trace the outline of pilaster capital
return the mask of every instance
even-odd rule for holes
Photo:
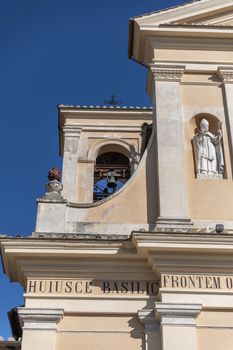
[[[185,70],[185,66],[181,65],[168,65],[154,64],[154,63],[150,65],[150,69],[152,74],[155,81],[161,81],[174,82],[178,82],[180,81]]]
[[[160,319],[162,325],[175,325],[190,326],[194,326],[195,324],[195,319],[200,313],[202,308],[202,304],[183,304],[163,303],[155,303],[155,311],[156,317]]]
[[[79,126],[73,125],[65,125],[62,130],[64,134],[65,138],[79,138],[81,133],[81,128]]]
[[[153,331],[159,328],[159,324],[157,320],[153,309],[142,309],[144,310],[139,310],[137,313],[139,321],[143,324],[144,324],[146,332],[147,331]]]
[[[221,80],[222,78],[223,83],[233,84],[233,66],[228,66],[230,67],[218,67],[218,75]]]
[[[57,324],[62,318],[64,314],[64,310],[62,309],[38,309],[19,307],[18,312],[21,324],[22,325],[24,329],[31,329],[56,330],[57,326],[56,327]]]

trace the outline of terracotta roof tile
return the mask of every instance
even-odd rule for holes
[[[151,107],[142,106],[144,107],[138,106],[108,106],[104,105],[102,106],[96,105],[98,106],[88,105],[90,106],[84,105],[68,105],[60,104],[59,103],[58,108],[67,108],[84,109],[101,109],[118,110],[126,110],[124,109],[131,110],[151,110],[154,108],[150,106]]]

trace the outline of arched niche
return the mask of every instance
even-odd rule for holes
[[[199,113],[192,118],[190,124],[191,130],[191,138],[193,154],[194,169],[195,177],[201,179],[221,179],[226,178],[226,165],[224,154],[223,136],[222,129],[222,124],[220,120],[215,116],[211,114],[205,113]]]
[[[129,160],[131,156],[130,153],[129,149],[119,144],[109,143],[100,148],[98,152],[97,158],[98,158],[102,155],[108,153],[115,153],[121,155],[122,155]],[[117,159],[116,157],[116,161],[118,161]]]
[[[130,178],[131,174],[131,167],[129,158],[130,154],[128,150],[121,146],[116,144],[108,144],[100,148],[95,162],[94,179],[94,189],[93,193],[94,201],[102,200],[110,195],[122,187],[125,182]]]
[[[209,123],[209,130],[214,134],[216,134],[218,129],[218,123],[221,123],[221,121],[215,116],[211,114],[205,113],[200,113],[196,115],[191,119],[191,125],[192,133],[193,135],[197,134],[198,131],[200,126],[200,123],[202,119],[206,119]]]
[[[134,146],[127,142],[127,141],[116,138],[106,138],[106,139],[95,142],[90,148],[87,156],[88,160],[93,160],[95,161],[100,154],[105,152],[108,150],[115,151],[123,154],[130,159],[131,155],[131,150],[134,149]]]

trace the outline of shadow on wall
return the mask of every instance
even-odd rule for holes
[[[156,166],[157,162],[156,157],[156,144],[155,135],[153,132],[147,147],[147,152],[148,152],[146,160],[146,182],[147,204],[147,217],[149,226],[149,230],[153,230],[155,228],[156,222],[157,219],[159,214],[158,209],[158,188],[157,181]]]
[[[135,339],[139,339],[141,342],[140,346],[140,350],[146,350],[145,336],[144,329],[143,325],[139,323],[139,322],[136,316],[133,316],[128,322],[129,328],[131,329],[130,333],[130,337]]]

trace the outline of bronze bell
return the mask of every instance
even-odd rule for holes
[[[115,189],[117,185],[117,179],[118,175],[112,168],[107,174],[107,187]]]

